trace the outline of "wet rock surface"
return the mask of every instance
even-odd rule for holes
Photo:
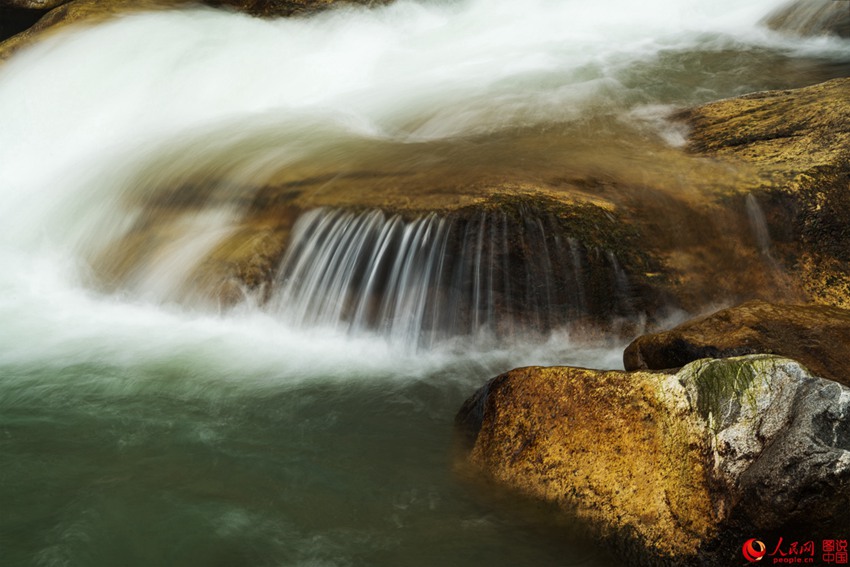
[[[497,226],[512,226],[507,237],[489,221],[484,223],[482,239],[490,243],[499,230],[499,252],[487,243],[479,255],[471,247],[464,256],[482,275],[502,270],[502,259],[532,256],[538,265],[569,266],[557,272],[570,275],[557,280],[540,269],[531,276],[538,283],[535,295],[545,294],[550,284],[556,295],[585,295],[597,322],[610,322],[611,317],[654,317],[669,305],[696,311],[708,302],[731,298],[797,299],[799,293],[773,260],[762,255],[744,206],[721,207],[696,191],[715,192],[707,182],[729,174],[727,166],[681,154],[679,150],[654,146],[639,148],[639,141],[627,140],[620,146],[581,148],[565,139],[563,147],[555,143],[539,151],[539,134],[520,133],[503,141],[488,139],[475,146],[469,140],[398,146],[363,144],[351,153],[352,163],[336,163],[337,174],[326,174],[321,159],[289,166],[260,187],[252,187],[227,179],[152,188],[148,203],[131,202],[138,220],[127,236],[106,249],[94,262],[107,281],[120,285],[133,271],[134,250],[150,250],[168,242],[159,236],[167,225],[216,207],[237,207],[241,214],[240,227],[274,227],[280,234],[289,233],[297,216],[319,208],[368,215],[376,210],[409,223],[434,214],[457,226],[467,226],[475,233],[482,229],[481,219],[496,219]],[[223,274],[237,265],[228,260],[222,265],[214,254],[203,260],[204,267]],[[671,180],[660,173],[668,166],[690,172],[682,179]],[[508,278],[522,280],[530,276],[519,269],[528,262],[507,262],[518,269]],[[249,249],[251,243],[222,242],[223,249]],[[280,239],[281,250],[267,257],[282,258],[290,240]],[[557,321],[578,303],[573,302],[552,315]],[[226,239],[239,239],[252,232],[239,229]],[[654,180],[643,185],[633,182],[637,168],[642,178]],[[237,271],[236,279],[252,272],[251,268]],[[245,187],[238,193],[217,188]],[[263,278],[251,276],[250,288]],[[527,289],[524,284],[511,286],[513,290]],[[199,281],[214,281],[202,275]]]
[[[688,321],[668,331],[644,335],[634,340],[624,352],[624,365],[627,370],[665,369],[678,368],[698,359],[729,357],[760,353],[780,355],[795,359],[803,364],[816,375],[850,385],[847,361],[850,347],[850,310],[816,305],[786,305],[755,301],[719,311],[703,317]]]
[[[33,10],[49,10],[67,2],[70,0],[0,0],[0,8],[8,7],[13,8]]]
[[[551,502],[614,546],[628,565],[728,565],[740,562],[740,546],[757,530],[759,534],[806,533],[812,537],[847,524],[850,490],[850,390],[840,384],[813,376],[796,361],[762,355],[732,359],[696,361],[676,373],[594,371],[569,367],[517,369],[493,379],[465,403],[456,420],[468,443],[466,459],[487,477],[525,495]]]
[[[759,299],[777,302],[815,302],[827,305],[850,306],[848,195],[848,121],[850,106],[846,79],[798,90],[767,93],[712,103],[677,116],[692,128],[687,152],[640,138],[575,140],[566,128],[563,134],[515,131],[487,137],[400,145],[342,140],[327,155],[348,157],[326,164],[320,157],[288,166],[257,187],[229,178],[157,188],[131,237],[135,243],[155,243],[159,212],[194,214],[201,207],[237,204],[244,212],[241,227],[276,225],[278,234],[286,234],[298,213],[325,207],[364,213],[376,210],[410,221],[434,213],[457,222],[475,223],[479,216],[493,214],[519,219],[528,210],[531,214],[517,226],[555,218],[556,238],[572,239],[605,257],[614,257],[625,276],[625,285],[613,278],[601,287],[586,280],[585,285],[601,296],[621,297],[616,285],[628,288],[635,308],[629,315],[647,316],[651,321],[670,306],[697,313],[713,303]],[[257,272],[228,259],[222,265],[212,255],[202,265],[237,281],[248,274],[248,288],[265,283]],[[252,243],[221,243],[224,249],[249,250]],[[263,257],[282,258],[285,250],[269,251],[265,240]],[[245,186],[243,191],[218,193],[216,187]],[[120,283],[122,274],[109,268],[110,280]],[[232,233],[235,240],[253,232],[240,229]],[[664,172],[681,171],[675,180]],[[200,281],[213,282],[215,278],[200,275]],[[123,263],[133,256],[117,253]],[[288,239],[275,239],[285,249]]]
[[[774,247],[773,258],[801,290],[803,298],[826,305],[850,306],[850,229],[850,86],[850,79],[838,79],[798,90],[765,92],[711,103],[680,114],[692,127],[688,148],[694,153],[751,164],[758,170],[761,181],[748,189],[764,211],[766,226]]]
[[[826,168],[846,169],[850,151],[845,143],[850,135],[850,119],[846,113],[850,102],[850,79],[836,79],[823,83],[795,90],[769,91],[713,102],[679,114],[692,128],[687,146],[693,152],[737,158],[765,166],[782,166],[772,171],[777,181],[792,182],[802,174],[814,174]]]

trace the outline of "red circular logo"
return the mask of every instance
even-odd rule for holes
[[[766,547],[764,543],[754,538],[745,542],[742,548],[743,555],[747,561],[752,562],[760,561],[766,555]]]

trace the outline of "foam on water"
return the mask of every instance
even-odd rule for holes
[[[102,383],[93,372],[94,383],[84,379],[73,387],[107,388],[114,391],[133,391],[163,373],[184,377],[188,380],[164,385],[169,390],[196,389],[200,395],[212,384],[229,383],[231,387],[254,389],[300,383],[305,380],[418,380],[448,368],[455,368],[455,379],[479,381],[484,377],[521,365],[569,363],[619,368],[622,345],[588,347],[574,346],[566,333],[554,333],[547,342],[510,345],[484,351],[462,340],[447,343],[426,353],[397,348],[379,336],[366,333],[354,337],[331,326],[308,329],[287,324],[266,313],[248,307],[224,316],[212,313],[187,312],[178,306],[146,303],[102,296],[67,284],[66,275],[44,257],[31,262],[14,257],[16,282],[3,281],[0,287],[0,311],[4,320],[0,328],[0,367],[6,369],[1,397],[8,403],[8,396],[18,395],[9,380],[46,380],[63,389],[72,385],[64,382],[69,368],[90,365],[100,368],[114,368],[115,382]],[[9,369],[39,368],[32,376],[27,371],[13,379]],[[43,390],[30,388],[28,394],[42,396]]]

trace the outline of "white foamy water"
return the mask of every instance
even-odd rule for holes
[[[104,298],[86,290],[82,253],[104,246],[125,232],[135,219],[128,203],[143,202],[148,190],[198,171],[214,178],[216,172],[261,183],[269,173],[292,161],[323,155],[340,140],[381,139],[402,143],[475,135],[525,126],[564,123],[595,113],[618,112],[626,119],[644,105],[692,102],[706,96],[701,90],[678,101],[676,94],[652,100],[666,77],[661,69],[637,87],[629,73],[670,53],[760,51],[846,61],[847,42],[784,38],[757,25],[781,1],[611,0],[604,2],[531,0],[520,7],[512,0],[477,0],[458,2],[401,2],[375,10],[345,9],[306,19],[268,21],[203,9],[129,16],[91,29],[71,29],[19,53],[0,69],[0,255],[6,268],[0,274],[1,359],[8,363],[101,359],[117,363],[184,355],[193,361],[210,360],[209,366],[260,375],[283,365],[291,375],[389,372],[409,361],[382,342],[293,328],[252,309],[227,315],[188,313],[168,303],[169,290],[183,281],[179,271],[192,268],[192,256],[229,231],[227,219],[239,217],[238,207],[191,221],[164,260],[137,278],[137,284],[167,305],[146,304],[119,296]]]

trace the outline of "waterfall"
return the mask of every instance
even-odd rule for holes
[[[294,227],[290,247],[281,264],[269,308],[294,325],[335,327],[352,332],[378,331],[392,341],[410,345],[427,346],[453,336],[511,337],[521,333],[546,332],[585,317],[611,317],[632,312],[627,277],[613,253],[586,247],[574,238],[564,238],[564,230],[555,216],[528,209],[516,213],[500,210],[442,216],[433,213],[409,220],[379,211],[355,212],[319,208],[303,215]],[[585,291],[590,286],[601,292],[589,297]]]

